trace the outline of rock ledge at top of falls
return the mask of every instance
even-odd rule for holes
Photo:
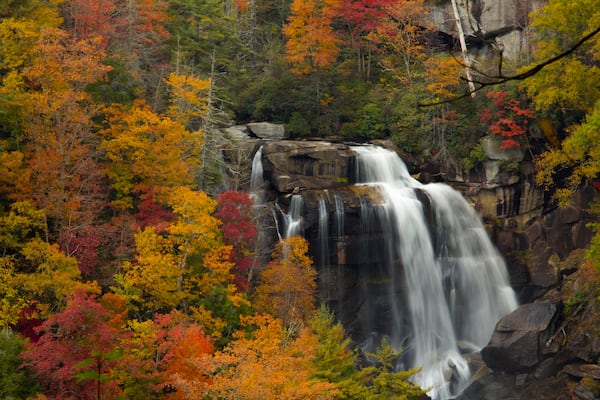
[[[281,193],[290,193],[305,189],[324,189],[342,186],[354,179],[355,154],[347,144],[320,141],[266,141],[263,145],[262,149],[264,173],[270,180],[277,191]]]

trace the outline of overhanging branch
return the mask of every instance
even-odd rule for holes
[[[574,52],[585,43],[599,33],[600,33],[600,26],[588,34],[583,37],[571,47],[565,51],[538,64],[518,74],[507,76],[501,74],[495,75],[490,75],[471,67],[477,74],[489,79],[490,80],[485,82],[463,78],[460,79],[479,86],[472,90],[471,90],[464,94],[443,100],[429,103],[420,103],[418,107],[425,107],[439,105],[455,101],[470,96],[486,87],[500,85],[510,81],[514,81],[523,80],[534,75],[540,71],[545,67],[559,60],[568,56]]]

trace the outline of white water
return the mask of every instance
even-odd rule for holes
[[[287,213],[285,213],[280,209],[278,210],[282,213],[284,221],[284,235],[279,235],[281,241],[281,238],[288,238],[292,236],[300,234],[302,230],[302,213],[304,201],[302,196],[296,194],[291,197],[289,208]]]
[[[514,293],[510,287],[504,262],[490,241],[477,215],[459,193],[443,184],[423,185],[410,176],[405,165],[395,153],[378,147],[354,146],[353,150],[358,154],[357,174],[362,184],[379,186],[386,195],[385,217],[390,223],[386,234],[390,274],[403,273],[405,280],[405,298],[397,298],[396,279],[390,279],[389,291],[392,317],[391,326],[400,327],[402,318],[402,309],[407,309],[412,332],[407,343],[411,350],[410,366],[423,369],[415,377],[415,383],[429,390],[429,396],[439,400],[453,398],[463,390],[467,383],[470,373],[467,363],[459,351],[457,341],[467,341],[479,348],[487,344],[497,320],[518,306]],[[424,195],[429,199],[432,216],[428,219],[426,207],[421,200]],[[397,347],[401,346],[400,337],[392,333],[392,340]],[[402,267],[395,265],[398,258]]]
[[[263,169],[262,160],[262,145],[257,151],[253,157],[251,173],[250,180],[250,195],[256,205],[262,203],[262,197],[261,193],[263,189],[264,185]]]
[[[319,264],[323,266],[328,264],[329,248],[328,241],[329,243],[328,220],[329,218],[326,205],[325,199],[321,196],[319,199],[319,203],[318,236],[320,253],[319,256],[320,257]]]

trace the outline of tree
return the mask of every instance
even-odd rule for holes
[[[254,221],[252,206],[252,199],[245,193],[231,191],[227,191],[218,195],[216,217],[222,221],[223,240],[226,245],[232,246],[230,261],[234,264],[233,271],[235,275],[234,281],[239,290],[243,291],[247,291],[252,277],[253,272],[252,268],[255,261],[254,250],[258,231]]]
[[[509,98],[508,92],[502,91],[486,93],[486,97],[492,100],[491,107],[482,109],[480,113],[480,121],[486,125],[491,133],[502,137],[502,142],[501,149],[505,149],[523,146],[523,140],[528,130],[530,122],[535,119],[535,115],[531,109],[527,108],[522,99]]]
[[[0,308],[0,320],[4,326],[14,325],[20,318],[24,309],[32,306],[34,310],[32,318],[47,317],[54,311],[63,309],[67,298],[77,289],[93,291],[97,290],[96,284],[82,282],[76,259],[68,256],[61,251],[57,244],[50,244],[40,238],[45,236],[46,228],[45,212],[37,209],[27,202],[17,202],[12,204],[10,212],[0,217],[0,249],[2,253],[0,257],[0,273],[4,279],[0,286],[0,291],[4,299]]]
[[[335,399],[356,399],[363,398],[366,388],[361,381],[357,364],[358,353],[351,348],[351,340],[346,335],[344,328],[339,322],[334,324],[334,316],[326,307],[321,306],[317,313],[310,320],[309,325],[316,336],[318,343],[313,361],[316,368],[315,377],[333,383],[340,390]]]
[[[377,351],[373,354],[366,354],[373,360],[374,365],[361,370],[360,374],[367,387],[367,392],[364,398],[370,400],[384,400],[388,399],[409,400],[425,399],[426,394],[424,390],[409,381],[410,377],[419,371],[415,369],[404,371],[396,371],[395,361],[401,354],[394,350],[389,341],[384,338],[381,342]]]
[[[300,236],[293,236],[278,243],[272,255],[272,260],[260,275],[260,283],[256,290],[256,298],[255,303],[258,308],[280,318],[288,329],[294,329],[298,327],[311,316],[315,309],[316,272],[312,265],[312,261],[308,255],[308,242]]]
[[[111,179],[116,195],[112,204],[119,209],[132,209],[142,194],[152,189],[155,201],[164,203],[169,189],[181,185],[192,184],[202,141],[201,135],[187,131],[182,124],[168,117],[156,113],[145,101],[136,100],[131,107],[117,105],[106,110],[108,127],[103,131],[104,139],[100,147],[107,154],[106,175]]]
[[[551,1],[532,15],[532,23],[538,44],[534,56],[535,61],[554,57],[554,61],[523,82],[524,86],[540,115],[561,115],[565,133],[558,131],[558,137],[566,136],[561,144],[555,139],[553,147],[539,157],[537,164],[539,169],[537,180],[548,188],[555,185],[558,172],[566,172],[566,180],[557,184],[561,186],[555,193],[561,204],[566,204],[574,190],[584,182],[596,180],[600,172],[598,166],[599,160],[597,131],[600,110],[597,100],[600,96],[600,70],[598,65],[600,44],[598,21],[600,14],[598,0],[580,0],[572,2]],[[546,131],[555,129],[551,124],[545,123]],[[551,131],[550,136],[557,136]]]
[[[581,124],[571,126],[568,130],[568,135],[562,142],[560,147],[551,147],[537,159],[538,172],[536,176],[537,181],[548,189],[556,185],[556,174],[561,171],[568,170],[569,174],[561,187],[557,189],[555,194],[561,204],[566,205],[571,198],[574,191],[583,184],[596,181],[600,175],[600,101],[597,101],[595,107]]]
[[[66,20],[65,22],[66,28],[73,36],[80,39],[97,38],[101,43],[103,47],[107,46],[111,38],[115,33],[117,26],[117,1],[113,0],[96,0],[92,1],[82,0],[66,0],[63,5],[62,10]]]
[[[597,64],[600,60],[600,38],[594,34],[567,56],[557,59],[540,70],[523,82],[529,96],[533,101],[538,111],[545,111],[555,107],[564,113],[581,112],[590,113],[594,107],[596,99],[600,97],[600,68]],[[584,37],[592,32],[599,32],[600,4],[597,0],[580,0],[568,2],[553,0],[532,14],[531,26],[534,30],[537,44],[534,54],[534,62],[552,58],[575,46]]]
[[[381,68],[403,84],[410,84],[417,72],[425,57],[424,37],[431,25],[427,18],[427,10],[422,0],[401,1],[395,0],[382,0],[378,1],[358,1],[352,3],[354,10],[352,21],[358,24],[362,36],[373,53],[379,53],[379,63]],[[364,9],[370,11],[365,15],[357,14],[357,10]]]
[[[127,298],[131,308],[141,320],[145,320],[157,312],[167,313],[174,309],[178,309],[189,315],[191,319],[201,324],[204,331],[217,340],[239,323],[239,315],[247,305],[247,301],[237,290],[233,283],[232,264],[229,260],[231,248],[223,244],[220,229],[221,222],[213,215],[217,203],[204,193],[192,190],[188,187],[178,187],[170,193],[168,203],[177,217],[160,235],[153,226],[140,231],[135,235],[137,252],[134,262],[125,262],[122,266],[122,272],[114,277],[118,285],[114,290]]]
[[[212,365],[213,382],[207,389],[209,395],[197,394],[191,399],[210,398],[226,398],[266,400],[285,399],[334,399],[336,392],[335,386],[314,376],[315,368],[312,362],[317,344],[315,337],[308,328],[301,329],[296,336],[290,336],[280,320],[267,315],[243,316],[243,324],[249,331],[241,330],[234,334],[234,340],[223,351],[217,352],[212,360],[204,361],[204,365]]]
[[[193,378],[200,382],[202,378],[192,363],[192,361],[207,354],[211,354],[213,350],[212,342],[203,332],[199,326],[190,322],[184,315],[176,312],[168,314],[156,314],[152,320],[142,321],[133,320],[128,322],[128,329],[129,334],[120,341],[120,346],[123,350],[123,356],[114,369],[119,378],[119,382],[124,388],[123,394],[128,398],[140,398],[144,397],[155,398],[184,399],[184,392],[178,381]]]
[[[286,44],[286,60],[292,64],[292,70],[300,74],[307,74],[321,70],[331,65],[336,60],[339,50],[340,41],[333,30],[332,20],[340,4],[340,0],[312,0],[304,1],[296,0],[292,3],[290,16],[287,23],[284,27],[283,32],[288,40]]]
[[[141,83],[142,97],[152,104],[154,108],[161,109],[164,99],[161,95],[162,80],[169,67],[169,59],[166,45],[170,35],[166,25],[170,22],[167,11],[169,3],[164,0],[117,0],[116,5],[116,15],[121,17],[115,23],[115,32],[108,49],[117,58],[125,62],[126,68],[134,79]]]
[[[5,328],[0,331],[0,397],[6,399],[18,399],[29,398],[39,391],[39,385],[31,378],[29,370],[21,367],[22,360],[19,354],[23,351],[24,345],[24,341],[15,333]]]
[[[85,91],[87,85],[103,78],[109,69],[101,64],[102,54],[92,41],[73,41],[64,31],[50,28],[43,30],[31,51],[31,60],[19,73],[24,89],[17,92],[20,118],[25,140],[24,163],[28,170],[28,180],[16,188],[18,199],[32,199],[38,207],[43,208],[51,221],[51,235],[70,256],[77,253],[72,241],[94,223],[103,205],[103,195],[98,167],[94,158],[94,135],[92,119],[98,111],[90,96]]]
[[[68,298],[67,307],[61,312],[55,314],[43,323],[37,330],[41,337],[37,343],[29,345],[21,355],[24,361],[23,365],[31,369],[45,389],[45,393],[49,399],[95,399],[100,381],[86,380],[77,379],[77,375],[90,365],[82,361],[89,359],[99,359],[101,355],[108,355],[117,345],[119,337],[119,327],[111,325],[111,321],[114,317],[107,311],[97,299],[95,295],[88,295],[83,291],[78,291]],[[118,390],[113,380],[111,382],[106,382],[101,392],[116,394]],[[102,365],[102,373],[107,373],[115,362],[106,356]]]

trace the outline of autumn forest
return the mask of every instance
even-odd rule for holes
[[[409,153],[432,159],[446,168],[469,170],[482,160],[480,137],[488,131],[502,139],[502,148],[528,147],[527,129],[537,120],[548,141],[537,155],[537,178],[559,202],[566,202],[577,187],[598,178],[600,171],[600,39],[595,34],[566,56],[521,79],[503,79],[527,71],[570,48],[600,25],[599,0],[553,0],[527,17],[532,38],[531,53],[505,60],[498,51],[480,51],[471,69],[458,44],[439,35],[427,11],[445,0],[3,0],[0,5],[0,326],[0,398],[13,399],[421,399],[425,391],[409,382],[414,371],[395,372],[391,364],[398,354],[385,340],[372,358],[376,363],[362,364],[344,328],[316,298],[317,276],[305,238],[292,237],[277,244],[266,262],[256,256],[257,229],[251,199],[242,183],[229,183],[218,153],[225,140],[221,128],[251,121],[284,123],[291,138],[328,137],[357,142],[387,138]],[[596,234],[586,261],[600,274],[600,240]],[[588,289],[598,297],[600,278]]]

